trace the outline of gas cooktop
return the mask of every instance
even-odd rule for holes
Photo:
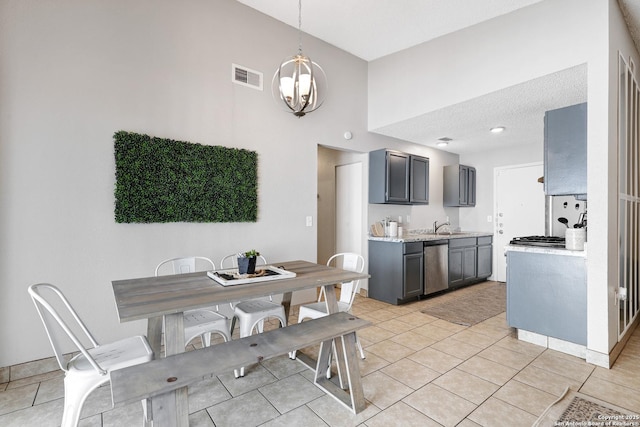
[[[565,248],[565,237],[547,236],[528,236],[526,237],[519,237],[513,238],[510,242],[511,246],[512,245],[537,246],[559,248]]]

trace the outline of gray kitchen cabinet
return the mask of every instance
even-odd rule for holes
[[[369,297],[396,305],[408,301],[418,299],[423,292],[424,279],[423,242],[388,242],[369,240],[369,272],[370,276],[368,293]]]
[[[507,324],[512,327],[582,345],[587,344],[587,294],[586,261],[584,257],[558,254],[507,251]]]
[[[492,236],[486,236],[484,237],[478,237],[477,240],[478,245],[477,248],[477,272],[476,277],[479,279],[484,279],[489,277],[492,273],[492,256],[493,252],[492,247]]]
[[[429,204],[429,159],[423,157],[410,155],[410,204]]]
[[[460,286],[476,279],[477,265],[477,238],[461,238],[459,239],[451,239],[449,243],[449,288]]]
[[[457,238],[449,240],[449,289],[485,280],[492,274],[492,236],[484,236],[476,238]]]
[[[474,167],[462,165],[449,165],[443,167],[443,205],[450,207],[473,207],[476,203],[476,170]]]
[[[423,293],[423,260],[422,245],[420,245],[420,253],[407,253],[403,255],[403,277],[404,275],[403,286],[402,299],[405,300],[409,298],[418,297]]]
[[[576,195],[581,199],[586,199],[587,189],[587,104],[584,103],[545,112],[544,121],[544,191],[546,195]]]
[[[406,204],[428,204],[429,192],[429,159],[391,150],[384,149],[369,152],[369,203]]]

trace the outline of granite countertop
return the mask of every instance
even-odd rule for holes
[[[551,254],[568,256],[587,257],[587,243],[585,243],[584,250],[571,250],[563,248],[542,247],[521,245],[508,245],[504,247],[505,252],[510,251],[532,253]]]
[[[415,242],[422,241],[445,240],[474,237],[494,236],[489,232],[474,232],[470,231],[468,232],[453,232],[451,235],[445,232],[438,234],[423,232],[412,233],[414,232],[403,234],[403,237],[381,237],[369,236],[369,240],[375,241],[394,242]]]

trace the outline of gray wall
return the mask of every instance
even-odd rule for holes
[[[0,8],[0,237],[0,367],[51,356],[44,332],[25,289],[31,284],[45,281],[61,286],[99,340],[106,341],[144,331],[144,322],[118,323],[110,280],[152,275],[157,262],[169,257],[195,255],[210,256],[217,264],[223,255],[252,248],[258,249],[271,261],[294,259],[316,260],[317,144],[344,146],[343,132],[350,129],[354,135],[347,148],[367,152],[370,146],[386,146],[389,139],[366,133],[367,63],[355,57],[308,36],[303,37],[303,50],[324,67],[330,81],[330,93],[323,108],[301,119],[282,112],[273,100],[269,88],[272,74],[282,59],[297,52],[298,31],[231,0],[200,1],[148,0],[130,1],[38,0],[2,0]],[[157,224],[115,224],[113,211],[114,168],[112,135],[119,129],[187,141],[257,150],[259,159],[259,221],[241,224],[187,223]],[[232,62],[264,73],[266,87],[262,92],[230,83]],[[314,216],[314,227],[305,227],[305,216]],[[294,296],[298,301],[313,299],[313,295]]]
[[[589,263],[589,347],[605,355],[615,341],[612,295],[615,282],[615,176],[615,150],[609,142],[615,138],[615,69],[618,48],[639,62],[614,1],[546,1],[493,21],[369,64],[309,36],[303,37],[303,49],[326,70],[331,88],[325,107],[299,120],[281,112],[270,97],[271,74],[281,60],[297,51],[298,31],[231,0],[177,2],[173,0],[105,1],[61,0],[1,0],[0,5],[0,297],[0,367],[52,355],[26,291],[27,285],[46,280],[62,286],[98,338],[106,341],[144,330],[142,322],[119,325],[114,306],[110,280],[151,275],[157,262],[168,257],[195,254],[212,257],[217,263],[224,254],[255,247],[273,261],[291,258],[316,260],[317,225],[305,228],[305,217],[317,215],[317,145],[364,153],[377,148],[391,147],[432,158],[431,205],[401,209],[412,216],[411,227],[422,227],[447,214],[464,227],[474,228],[474,221],[442,207],[436,166],[457,162],[457,156],[366,132],[372,129],[581,63],[589,64],[589,148],[590,223],[605,233],[588,237],[596,246]],[[256,224],[177,224],[117,225],[113,219],[113,133],[121,129],[188,141],[257,150],[259,157],[259,218]],[[263,93],[230,83],[231,62],[264,72],[266,88]],[[420,68],[421,87],[430,94],[408,108],[385,95],[403,97],[415,87],[400,59]],[[433,58],[447,58],[466,67],[440,75]],[[391,213],[386,206],[370,205],[366,214],[372,220]],[[481,46],[499,51],[503,56],[486,55]],[[533,28],[531,11],[543,25]],[[345,130],[353,132],[352,141],[342,139]],[[487,173],[491,162],[478,162]],[[558,54],[545,55],[552,45]]]

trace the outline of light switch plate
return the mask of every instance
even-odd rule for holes
[[[306,226],[308,227],[312,227],[313,225],[313,217],[311,216],[306,216]]]

